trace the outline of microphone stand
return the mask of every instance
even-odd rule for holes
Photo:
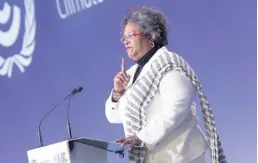
[[[72,137],[72,135],[70,123],[70,119],[69,112],[70,114],[69,110],[70,111],[71,100],[74,96],[75,95],[71,96],[71,99],[70,97],[68,103],[67,116],[67,127],[69,139],[73,138]]]
[[[70,122],[70,110],[71,106],[70,108],[71,104],[71,100],[76,94],[81,92],[83,89],[83,87],[78,87],[80,88],[76,89],[76,92],[69,98],[67,112],[67,125],[68,135],[69,137],[67,138],[72,139],[72,134]]]
[[[41,129],[41,125],[43,121],[48,115],[54,111],[57,106],[58,106],[67,99],[71,96],[75,94],[77,91],[77,89],[75,89],[71,92],[73,93],[71,93],[67,96],[61,101],[57,104],[48,112],[44,115],[40,121],[38,128],[38,137],[40,145],[39,147],[42,147],[43,145],[42,136]]]

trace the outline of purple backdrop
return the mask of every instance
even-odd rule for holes
[[[120,23],[125,12],[131,7],[142,5],[152,6],[164,11],[169,21],[169,49],[182,55],[191,65],[195,70],[206,92],[214,113],[218,130],[228,162],[235,163],[256,163],[256,143],[256,59],[256,1],[224,0],[211,1],[199,0],[195,1],[145,0],[116,1],[104,0],[80,1],[85,2],[83,6],[65,7],[68,2],[76,2],[76,0],[37,0],[34,5],[32,0],[0,0],[0,12],[7,2],[11,8],[10,18],[6,22],[0,13],[0,81],[1,99],[0,130],[1,146],[0,150],[1,162],[6,163],[28,163],[26,151],[38,147],[37,128],[41,117],[74,88],[80,85],[84,87],[83,92],[75,97],[72,102],[71,115],[71,123],[73,131],[73,136],[82,136],[111,141],[123,135],[122,126],[109,124],[105,118],[104,109],[105,102],[113,85],[113,77],[120,69],[121,57],[125,57],[128,69],[134,63],[128,59],[124,47],[120,42]],[[44,144],[49,144],[61,141],[67,138],[66,121],[66,114],[67,102],[65,102],[42,123],[42,131]],[[12,44],[5,45],[3,44],[16,36],[10,35],[3,39],[14,24],[15,21],[19,28],[17,37]],[[15,19],[14,5],[20,10],[20,26]],[[203,129],[202,115],[198,106],[198,114],[200,121],[200,125]],[[23,66],[25,71],[21,72]],[[25,60],[21,59],[25,55]]]

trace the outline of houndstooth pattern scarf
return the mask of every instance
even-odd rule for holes
[[[193,83],[196,88],[198,92],[202,109],[203,116],[207,139],[210,147],[210,154],[212,163],[226,163],[226,159],[221,146],[221,143],[217,134],[215,120],[206,96],[200,83],[192,68],[188,64],[183,58],[175,53],[168,52],[164,46],[156,52],[158,53],[162,53],[158,58],[151,63],[150,70],[145,73],[140,79],[136,81],[128,98],[128,102],[126,108],[126,124],[125,128],[127,132],[126,136],[134,135],[140,131],[146,124],[147,120],[146,113],[146,109],[149,103],[157,92],[159,83],[162,77],[166,72],[175,70],[179,70]],[[142,163],[144,162],[144,158],[146,154],[146,148],[143,143],[142,148],[129,151],[129,159],[131,162]],[[194,106],[191,107],[194,108]]]

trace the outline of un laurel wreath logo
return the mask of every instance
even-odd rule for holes
[[[4,59],[1,55],[0,58],[0,75],[3,76],[7,76],[9,79],[12,75],[12,70],[14,65],[16,65],[23,74],[25,72],[25,68],[29,66],[30,65],[32,61],[32,57],[35,47],[36,24],[35,15],[35,5],[34,0],[24,0],[25,12],[25,25],[24,29],[25,29],[22,41],[22,46],[20,52],[16,53],[9,57],[5,58]],[[18,36],[20,27],[20,9],[15,4],[12,8],[8,3],[4,3],[4,5],[3,10],[0,10],[0,23],[2,24],[7,23],[8,20],[10,20],[10,14],[13,10],[13,20],[10,28],[8,31],[4,32],[0,30],[0,46],[9,47],[14,44]]]

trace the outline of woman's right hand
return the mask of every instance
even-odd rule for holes
[[[130,78],[130,76],[127,72],[126,74],[125,67],[125,62],[124,58],[122,58],[121,71],[119,72],[118,73],[114,78],[114,91],[119,94],[122,94],[124,91],[126,87],[129,82]]]

